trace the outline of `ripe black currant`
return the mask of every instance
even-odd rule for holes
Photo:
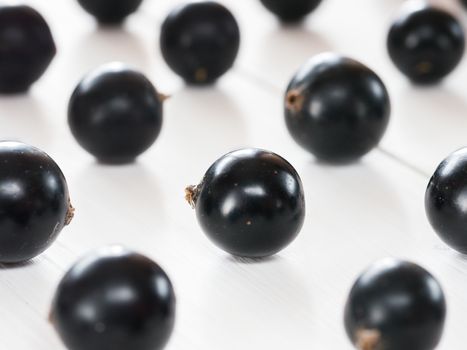
[[[466,147],[451,154],[440,164],[431,178],[428,185],[425,196],[425,209],[430,223],[441,239],[454,249],[467,255],[467,149]]]
[[[36,148],[19,142],[1,141],[0,146],[0,205],[0,263],[17,263],[26,261],[40,254],[52,244],[64,226],[71,221],[74,210],[71,205],[66,181],[59,167],[47,154]]]
[[[44,19],[37,11],[30,7],[22,5],[18,6],[0,5],[0,93],[18,93],[27,91],[31,85],[41,77],[50,64],[56,53],[56,47],[49,27]]]
[[[302,19],[311,12],[320,4],[322,0],[261,0],[261,3],[268,9],[279,17],[282,21],[287,22],[293,22],[298,21]]]
[[[97,250],[77,262],[67,273],[58,286],[52,305],[50,319],[68,350],[101,350],[105,349],[120,350],[159,350],[164,348],[173,330],[175,318],[175,298],[172,284],[163,269],[147,257],[117,246],[111,246]]]
[[[242,257],[257,258],[273,255],[293,241],[298,234],[303,224],[305,215],[305,206],[304,195],[301,181],[296,171],[286,160],[274,153],[258,149],[241,149],[227,154],[220,158],[209,168],[200,184],[196,186],[191,186],[186,189],[186,198],[195,209],[199,223],[207,235],[217,246],[234,255]]]
[[[399,70],[415,83],[424,84],[436,83],[450,73],[456,67],[463,57],[465,42],[464,31],[459,21],[453,16],[444,10],[422,3],[409,3],[404,8],[400,16],[391,26],[387,40],[387,46],[390,57]]]
[[[68,120],[72,133],[81,146],[96,157],[99,161],[107,163],[127,163],[132,161],[151,146],[157,138],[160,132],[162,124],[162,104],[164,96],[159,94],[149,80],[142,74],[120,63],[112,63],[103,66],[92,72],[83,79],[74,91],[69,103],[68,114]]]
[[[164,59],[173,71],[182,77],[188,84],[211,84],[231,68],[237,56],[240,43],[240,34],[238,24],[229,10],[216,2],[202,1],[179,6],[171,12],[163,23],[160,38],[160,45]]]
[[[90,14],[94,16],[99,22],[106,24],[117,24],[123,21],[127,16],[136,11],[141,4],[143,0],[78,0],[79,4]]]
[[[362,64],[354,60],[334,54],[326,53],[314,57],[303,66],[293,78],[287,89],[285,99],[285,120],[289,131],[297,143],[320,159],[329,162],[347,162],[352,161],[364,155],[377,145],[384,134],[389,120],[390,110],[390,103],[387,91],[383,83],[375,73]]]
[[[416,264],[395,259],[384,259],[370,266],[358,279],[351,290],[345,308],[344,322],[348,336],[357,349],[362,350],[433,350],[439,342],[442,335],[446,312],[446,304],[442,288],[434,277],[427,271]]]

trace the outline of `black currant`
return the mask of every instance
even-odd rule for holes
[[[285,120],[289,131],[297,143],[320,159],[329,162],[347,162],[352,161],[364,155],[377,145],[384,134],[389,121],[390,111],[390,100],[384,84],[374,72],[362,64],[354,60],[334,54],[327,53],[316,56],[307,62],[292,79],[287,89],[285,99]]]
[[[443,160],[434,173],[429,182],[425,196],[425,209],[430,223],[441,239],[454,249],[464,254],[467,254],[467,155],[467,147],[453,153]]]
[[[117,246],[112,246],[99,249],[78,261],[62,279],[56,291],[51,310],[50,319],[68,350],[101,350],[105,349],[120,350],[159,350],[164,348],[173,330],[175,318],[175,298],[172,284],[163,269],[147,257]]]
[[[399,70],[415,83],[422,84],[436,83],[450,73],[459,63],[463,57],[465,42],[464,31],[459,21],[445,10],[422,3],[408,3],[404,8],[400,16],[391,26],[387,40],[387,46],[390,57]]]
[[[73,134],[80,145],[103,163],[127,163],[132,161],[151,146],[157,138],[160,132],[162,124],[162,103],[164,98],[144,75],[120,63],[112,63],[103,66],[90,73],[81,81],[73,93],[69,103],[68,114],[68,122]]]
[[[261,3],[268,9],[279,17],[282,21],[287,22],[293,22],[298,21],[302,19],[311,12],[320,4],[322,0],[261,0]]]
[[[299,176],[291,164],[278,155],[268,151],[257,149],[241,149],[227,154],[220,158],[209,168],[200,184],[196,186],[191,186],[186,189],[186,198],[195,209],[199,223],[209,238],[218,246],[224,250],[236,256],[252,258],[259,258],[273,255],[293,241],[298,234],[303,224],[305,215],[305,204],[302,184]]]
[[[106,24],[117,24],[122,22],[127,16],[136,11],[141,4],[143,0],[78,0],[79,4],[90,14],[94,16],[99,22]]]
[[[164,59],[173,71],[182,77],[188,84],[211,84],[232,67],[239,51],[240,35],[238,24],[229,10],[216,2],[202,1],[182,5],[173,10],[163,23],[160,36],[160,45]]]
[[[18,6],[0,5],[0,93],[17,93],[27,91],[31,85],[41,77],[50,64],[56,53],[56,47],[49,26],[41,15],[31,7],[22,5]]]
[[[37,256],[51,245],[65,225],[71,221],[74,209],[71,205],[66,181],[59,167],[47,154],[36,148],[19,142],[1,141],[0,147],[0,263],[17,263],[26,261]]]
[[[446,304],[442,288],[436,279],[427,271],[416,264],[395,259],[384,259],[377,262],[367,269],[358,279],[353,286],[345,306],[344,322],[348,336],[358,350],[433,350],[439,342],[442,335],[446,313]]]

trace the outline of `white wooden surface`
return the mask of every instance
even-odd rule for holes
[[[140,11],[129,19],[123,29],[102,29],[71,0],[29,0],[49,21],[57,42],[59,53],[47,73],[26,96],[0,97],[0,137],[25,141],[44,149],[58,162],[67,177],[76,213],[74,221],[47,252],[24,266],[0,269],[0,350],[39,350],[64,349],[46,318],[51,298],[61,276],[78,257],[96,247],[112,243],[120,243],[149,255],[165,268],[175,285],[178,301],[176,328],[167,350],[244,349],[352,349],[343,330],[342,315],[346,295],[355,278],[371,261],[388,256],[406,258],[422,264],[440,280],[447,295],[448,319],[440,350],[465,349],[467,337],[464,327],[467,319],[467,259],[447,248],[432,231],[425,217],[423,199],[429,175],[447,153],[467,144],[467,59],[442,85],[430,88],[414,88],[391,64],[385,50],[385,35],[391,19],[403,0],[324,0],[322,6],[300,27],[283,27],[254,0],[224,0],[239,20],[242,32],[241,54],[235,67],[213,88],[187,88],[165,65],[158,50],[158,29],[165,15],[178,0],[146,0]],[[197,182],[211,163],[227,151],[244,146],[262,147],[275,151],[291,161],[301,175],[306,192],[307,218],[299,238],[279,255],[261,262],[246,262],[232,258],[213,246],[200,231],[193,212],[183,199],[183,187]],[[332,50],[354,57],[374,68],[387,84],[393,103],[392,122],[381,146],[358,163],[348,166],[332,166],[321,164],[299,148],[287,133],[282,117],[282,94],[291,75],[310,55]],[[148,74],[159,90],[173,95],[166,105],[163,131],[156,144],[133,165],[112,167],[99,165],[73,141],[66,122],[66,105],[72,90],[82,75],[97,65],[118,59],[134,65]],[[444,0],[445,4],[456,10],[465,24],[467,19],[453,0]]]

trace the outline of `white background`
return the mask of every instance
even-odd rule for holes
[[[64,349],[46,319],[52,296],[61,277],[77,258],[92,249],[110,243],[120,243],[148,255],[164,267],[174,283],[178,300],[176,328],[167,349],[213,350],[264,349],[352,349],[343,329],[342,312],[348,291],[358,274],[373,261],[388,256],[410,259],[424,266],[439,279],[446,293],[449,310],[441,350],[464,349],[467,341],[467,259],[446,247],[431,230],[424,213],[424,192],[430,175],[440,161],[452,151],[467,144],[467,60],[438,87],[414,88],[392,65],[385,50],[385,38],[390,22],[403,0],[327,0],[299,27],[283,27],[255,0],[224,0],[238,18],[242,33],[241,53],[235,67],[212,88],[189,88],[166,68],[158,48],[159,26],[176,0],[146,0],[140,11],[130,18],[122,29],[101,29],[73,0],[29,0],[49,22],[58,45],[58,54],[47,72],[27,95],[0,97],[0,138],[21,140],[42,148],[56,160],[66,175],[76,211],[75,219],[48,251],[24,266],[9,268],[0,267],[0,350],[41,350]],[[306,192],[307,216],[302,232],[293,244],[273,258],[261,262],[241,261],[227,255],[212,245],[200,230],[193,211],[183,200],[185,185],[197,183],[213,161],[230,150],[247,146],[260,147],[275,151],[290,161],[301,175]],[[359,162],[348,166],[331,166],[319,163],[297,146],[288,134],[283,121],[282,100],[286,84],[298,67],[311,56],[322,51],[335,51],[360,60],[374,69],[386,83],[392,98],[393,110],[391,124],[381,146]],[[98,65],[114,60],[130,63],[145,72],[161,92],[173,95],[166,103],[163,130],[155,145],[134,164],[125,166],[105,166],[97,164],[72,138],[66,122],[66,106],[72,90],[84,74]],[[451,1],[447,1],[467,25],[467,16]]]

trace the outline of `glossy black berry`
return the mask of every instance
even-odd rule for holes
[[[372,265],[360,276],[351,289],[345,308],[344,322],[348,336],[358,350],[431,350],[435,349],[442,335],[446,313],[446,304],[442,288],[435,278],[427,271],[416,264],[395,259],[384,259]]]
[[[464,254],[467,254],[467,154],[467,148],[463,148],[449,155],[438,167],[431,178],[428,185],[425,196],[425,208],[429,221],[436,232],[444,242],[454,249]]]
[[[40,78],[49,66],[56,53],[56,47],[49,27],[43,17],[35,10],[28,6],[18,6],[0,5],[0,93],[15,93],[24,92],[28,90],[30,86]]]
[[[196,186],[190,186],[186,191],[187,199],[196,210],[196,214],[201,227],[207,235],[217,246],[234,255],[242,257],[257,258],[273,255],[281,250],[294,240],[303,225],[305,214],[304,194],[301,181],[296,171],[286,160],[274,153],[258,149],[241,149],[227,154],[220,158],[209,168],[200,184]]]
[[[59,284],[53,301],[50,318],[63,342],[69,350],[101,350],[105,349],[120,350],[159,350],[164,348],[173,330],[175,318],[175,298],[172,284],[163,269],[147,257],[117,246],[112,246],[99,249],[78,261],[67,273]]]
[[[387,46],[390,57],[399,70],[415,83],[424,84],[436,83],[450,73],[456,67],[463,57],[465,42],[464,31],[461,24],[454,16],[443,10],[426,4],[409,2],[405,7],[399,17],[391,26],[387,40]]]
[[[99,22],[106,24],[117,24],[123,21],[127,16],[136,11],[141,4],[143,0],[78,0],[79,4],[90,14],[94,16]]]
[[[51,245],[65,225],[71,221],[73,214],[73,209],[71,205],[66,181],[59,167],[47,154],[36,148],[19,142],[1,141],[0,147],[0,263],[17,263],[26,261],[37,256]]]
[[[162,25],[160,40],[160,45],[164,59],[173,71],[182,77],[188,84],[209,84],[214,82],[232,67],[237,56],[240,43],[240,34],[238,24],[229,10],[216,2],[202,1],[179,6],[171,12]]]
[[[120,63],[111,63],[103,66],[88,74],[79,84],[73,93],[69,103],[68,112],[68,122],[74,136],[81,146],[96,157],[100,161],[106,163],[127,163],[132,161],[151,146],[157,138],[160,132],[162,124],[162,103],[164,98],[144,75]]]
[[[282,21],[289,22],[299,21],[300,20],[310,13],[320,4],[322,0],[261,0],[261,2],[266,8],[279,17]]]
[[[382,81],[374,72],[362,64],[354,60],[334,54],[329,53],[316,56],[306,63],[293,78],[287,89],[285,97],[285,120],[289,131],[297,143],[320,159],[329,162],[347,162],[355,160],[364,155],[376,146],[384,134],[389,121],[390,111],[390,103],[387,91]]]

